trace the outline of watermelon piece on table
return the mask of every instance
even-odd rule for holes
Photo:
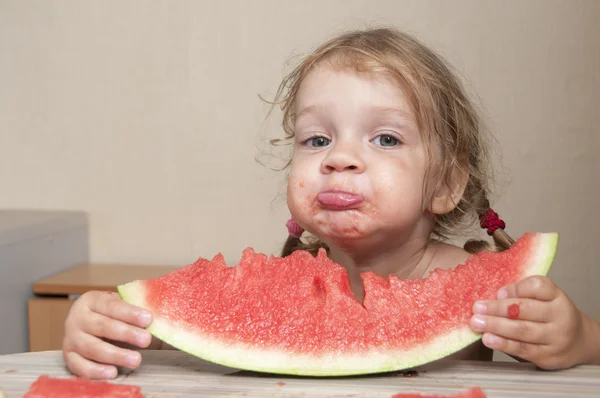
[[[209,361],[235,368],[270,373],[318,376],[353,375],[394,371],[411,368],[448,356],[479,340],[481,335],[472,331],[469,324],[474,302],[481,299],[494,299],[499,288],[532,275],[547,275],[555,256],[559,235],[552,233],[526,233],[508,250],[499,253],[484,252],[471,256],[467,262],[449,270],[435,270],[425,279],[403,280],[394,275],[384,278],[369,272],[361,274],[365,292],[362,304],[353,295],[346,270],[329,259],[323,249],[316,257],[305,251],[297,251],[285,258],[255,253],[251,248],[244,250],[241,261],[234,267],[227,267],[221,253],[211,260],[200,258],[194,263],[158,278],[131,282],[117,287],[121,297],[128,302],[150,310],[155,318],[148,329],[153,335],[176,348]]]
[[[469,390],[452,395],[419,394],[411,393],[402,393],[393,395],[392,398],[486,398],[486,395],[483,390],[479,387],[473,387],[469,389]]]
[[[114,398],[145,398],[140,387],[103,381],[94,381],[84,378],[78,377],[62,378],[45,375],[41,375],[30,387],[24,398]]]

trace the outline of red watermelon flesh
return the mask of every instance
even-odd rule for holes
[[[322,376],[364,374],[406,369],[447,356],[480,339],[481,335],[473,332],[469,326],[473,303],[480,299],[493,299],[500,287],[532,275],[546,275],[554,258],[558,238],[557,234],[528,233],[519,239],[510,250],[499,253],[485,252],[472,256],[466,263],[451,270],[434,270],[427,279],[403,280],[394,275],[384,278],[369,272],[362,274],[365,294],[361,304],[352,293],[346,269],[328,259],[323,250],[315,258],[307,252],[298,251],[285,258],[257,254],[251,249],[246,249],[239,264],[228,268],[220,254],[209,260],[201,258],[194,263],[159,278],[133,282],[117,287],[124,301],[149,309],[154,314],[154,321],[148,329],[156,337],[181,350],[210,361],[235,368],[273,373]]]
[[[92,381],[88,379],[78,377],[64,378],[53,377],[46,375],[41,375],[30,387],[23,398],[68,398],[72,397],[83,398],[145,398],[139,386],[125,385],[102,381]]]
[[[480,387],[474,387],[466,391],[453,395],[434,395],[426,394],[404,393],[396,394],[391,397],[394,398],[486,398],[486,395]]]

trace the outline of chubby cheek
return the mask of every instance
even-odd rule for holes
[[[397,201],[405,195],[407,187],[402,184],[402,180],[396,173],[392,173],[388,170],[377,170],[379,171],[372,176],[372,188],[373,202],[377,204],[375,212],[380,213],[386,213],[398,207]]]
[[[392,165],[395,167],[382,168],[372,174],[373,184],[373,201],[378,204],[373,211],[372,217],[379,217],[391,221],[396,220],[400,217],[419,217],[423,204],[423,197],[422,193],[423,185],[423,180],[421,175],[397,165]]]
[[[287,202],[290,213],[296,220],[298,224],[306,228],[306,224],[309,218],[316,214],[317,210],[314,204],[314,200],[316,193],[311,191],[311,187],[315,187],[315,184],[310,182],[312,181],[304,175],[301,175],[292,171],[288,177],[287,190]]]

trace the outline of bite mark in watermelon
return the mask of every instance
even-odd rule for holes
[[[89,398],[145,398],[140,387],[103,381],[92,381],[88,379],[79,377],[62,378],[45,375],[41,375],[34,383],[32,383],[24,398]]]
[[[469,389],[469,390],[452,395],[438,395],[424,394],[404,393],[396,394],[391,397],[394,398],[486,398],[486,395],[483,390],[479,387],[473,387]]]
[[[270,373],[322,376],[351,375],[385,372],[407,369],[445,357],[479,340],[482,335],[472,331],[469,324],[475,300],[494,299],[499,288],[532,275],[546,275],[554,259],[559,235],[552,233],[526,233],[508,250],[500,253],[482,252],[452,270],[434,270],[427,279],[403,280],[394,275],[384,278],[368,272],[362,274],[365,295],[362,304],[352,294],[346,269],[328,259],[323,249],[315,258],[309,252],[297,251],[285,258],[257,254],[251,249],[244,250],[240,264],[228,268],[221,253],[210,260],[200,258],[194,263],[158,278],[131,282],[117,287],[121,297],[128,302],[150,310],[155,317],[148,330],[155,336],[176,348],[212,362],[235,368]]]

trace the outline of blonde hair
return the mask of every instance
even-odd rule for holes
[[[382,73],[391,77],[400,84],[408,98],[419,129],[428,147],[429,157],[432,162],[427,175],[433,183],[433,188],[427,184],[423,187],[427,196],[445,184],[448,189],[453,189],[461,175],[468,174],[468,180],[463,194],[453,210],[445,214],[436,215],[433,236],[443,240],[457,232],[461,226],[470,226],[486,217],[490,208],[488,198],[489,187],[488,148],[482,133],[483,128],[479,115],[459,80],[442,58],[409,34],[389,28],[377,28],[344,33],[324,43],[309,55],[284,78],[277,91],[274,104],[281,104],[283,115],[282,126],[286,136],[282,139],[270,140],[273,145],[288,142],[294,137],[295,105],[296,96],[303,79],[313,68],[324,63],[333,68],[350,69],[357,72]],[[486,241],[470,240],[465,244],[465,250],[473,253],[483,250],[505,251],[514,241],[499,227],[493,233],[494,246],[490,246]],[[309,237],[305,243],[299,238],[289,236],[280,255],[285,256],[296,250],[307,250],[314,254],[322,247],[327,248],[322,242]]]

